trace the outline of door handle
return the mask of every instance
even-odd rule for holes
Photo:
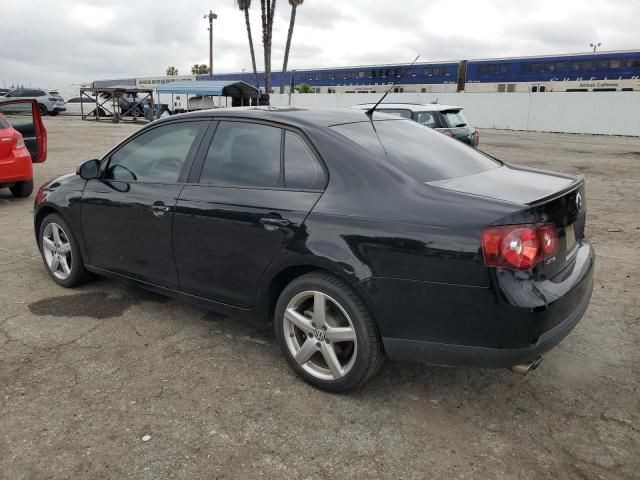
[[[281,227],[287,227],[290,223],[289,221],[284,219],[271,217],[265,217],[260,219],[260,223],[263,225],[265,229],[269,231],[273,231],[277,230]]]

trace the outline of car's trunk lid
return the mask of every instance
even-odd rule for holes
[[[522,205],[522,211],[529,212],[537,223],[552,223],[557,229],[559,245],[557,255],[540,263],[534,271],[545,276],[550,276],[558,272],[572,255],[576,247],[584,237],[585,217],[586,207],[584,187],[584,178],[580,176],[573,176],[510,165],[505,165],[499,168],[486,171],[473,175],[430,182],[428,184],[439,188],[496,199]]]
[[[427,184],[440,188],[522,204],[531,204],[550,195],[554,195],[570,187],[576,181],[576,177],[562,174],[506,165],[497,168],[488,170],[472,175],[429,182]]]

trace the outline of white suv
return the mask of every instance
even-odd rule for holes
[[[0,102],[18,99],[30,99],[37,100],[41,116],[44,116],[48,114],[56,116],[55,115],[66,110],[66,105],[64,99],[56,92],[49,92],[45,90],[35,89],[18,89],[10,92],[4,96],[0,97]]]

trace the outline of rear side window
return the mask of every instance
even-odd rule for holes
[[[410,110],[400,109],[385,109],[387,108],[379,110],[383,112],[392,115],[397,116],[408,119],[411,119],[412,115]]]
[[[223,122],[219,124],[206,156],[201,175],[200,183],[224,186],[253,187],[261,187],[265,188],[282,186],[281,157],[281,149],[282,129],[265,125],[239,122]]]
[[[387,158],[389,162],[411,177],[423,182],[433,181],[470,175],[497,168],[501,164],[476,150],[433,130],[412,121],[400,120],[389,120],[385,121],[363,122],[339,125],[332,127],[341,134],[375,154]]]
[[[285,187],[295,189],[320,189],[324,186],[325,180],[324,172],[310,148],[304,140],[297,134],[287,131],[285,135]]]

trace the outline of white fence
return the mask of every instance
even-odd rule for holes
[[[640,92],[550,92],[540,94],[510,93],[492,93],[390,94],[384,102],[415,103],[431,103],[437,99],[439,103],[464,107],[465,115],[472,125],[482,128],[488,128],[553,132],[640,136]],[[291,106],[349,107],[358,104],[379,101],[381,94],[293,94],[291,98]],[[288,105],[289,95],[272,94],[271,106]]]

